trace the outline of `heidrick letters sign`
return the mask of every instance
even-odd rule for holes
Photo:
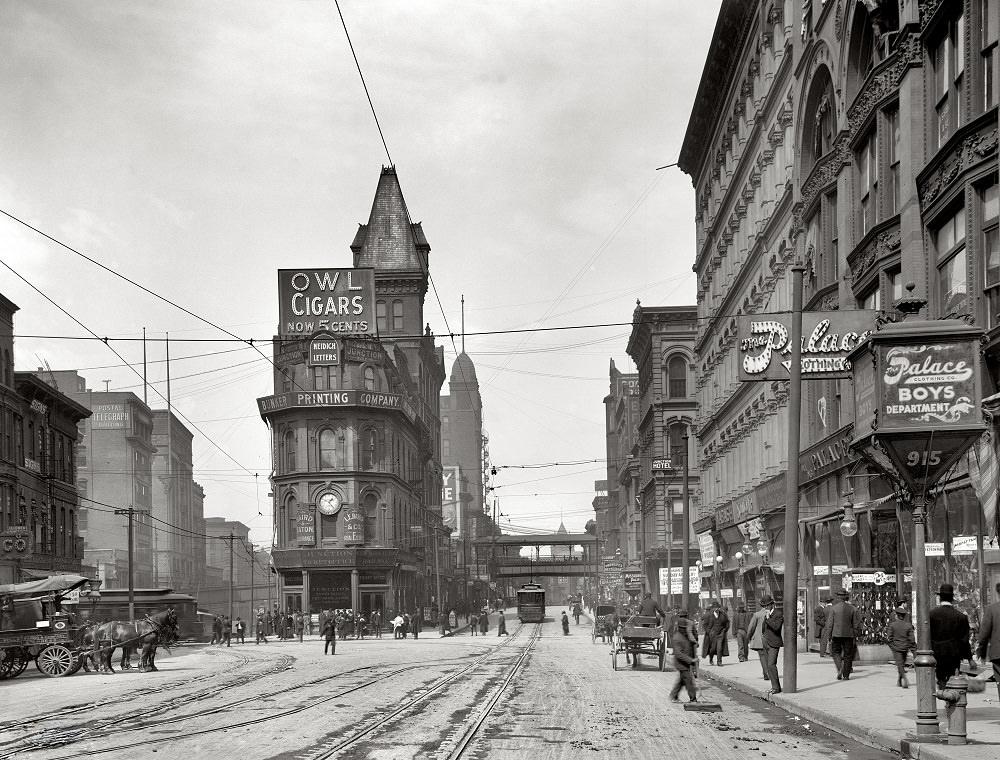
[[[803,379],[832,378],[851,377],[851,364],[847,355],[867,339],[875,326],[875,312],[870,310],[804,312],[800,361]],[[739,381],[759,381],[788,380],[791,361],[791,313],[740,316],[738,324]]]

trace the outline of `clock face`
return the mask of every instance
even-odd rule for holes
[[[324,493],[320,498],[318,503],[319,511],[326,515],[333,515],[341,508],[341,502],[338,496],[333,493]]]

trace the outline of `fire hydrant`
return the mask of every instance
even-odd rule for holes
[[[944,689],[935,692],[935,697],[946,702],[946,711],[948,726],[948,745],[967,745],[967,703],[968,681],[964,675],[957,674],[950,677]]]

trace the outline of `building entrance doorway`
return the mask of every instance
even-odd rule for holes
[[[384,622],[386,617],[385,602],[385,592],[381,591],[376,592],[364,591],[360,591],[360,609],[365,618],[370,620],[373,611],[378,610]]]

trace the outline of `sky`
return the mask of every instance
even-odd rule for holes
[[[166,408],[166,335],[170,337],[171,404],[194,434],[194,478],[205,488],[205,516],[242,521],[256,544],[271,545],[270,442],[255,399],[273,393],[270,341],[277,328],[277,269],[351,266],[356,225],[367,222],[382,165],[394,165],[413,221],[420,221],[432,251],[425,319],[443,347],[448,374],[461,347],[462,297],[465,301],[465,348],[478,373],[501,527],[507,532],[582,530],[593,514],[594,483],[605,478],[604,397],[608,394],[610,361],[622,372],[636,371],[625,350],[637,299],[646,307],[695,304],[694,190],[676,163],[720,5],[676,0],[505,0],[493,2],[362,0],[277,2],[174,0],[3,0],[0,17],[0,292],[20,307],[15,317],[15,370],[77,369],[93,390],[132,391],[143,398],[143,333],[145,329],[149,406]]]

